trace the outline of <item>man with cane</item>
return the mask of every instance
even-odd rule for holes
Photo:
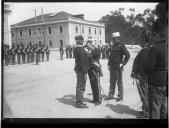
[[[130,55],[126,47],[121,43],[120,38],[120,33],[118,32],[114,33],[112,33],[112,38],[113,36],[112,40],[114,44],[114,45],[110,47],[108,58],[108,69],[110,72],[110,87],[109,92],[108,96],[109,95],[105,100],[109,100],[114,99],[115,90],[116,82],[118,86],[118,99],[117,97],[116,101],[120,101],[123,100],[123,89],[122,74],[123,68],[126,64],[128,61],[130,57]]]

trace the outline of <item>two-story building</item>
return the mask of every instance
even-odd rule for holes
[[[103,23],[100,23],[96,21],[89,21],[84,19],[84,15],[82,14],[77,15],[73,15],[63,11],[57,13],[43,14],[40,15],[18,23],[13,25],[11,25],[11,33],[12,43],[16,44],[21,42],[27,45],[30,41],[33,44],[40,43],[44,45],[48,45],[53,48],[57,48],[61,45],[66,46],[64,45],[71,44],[75,44],[75,36],[79,35],[83,35],[85,41],[89,39],[91,39],[96,43],[101,44],[105,44],[105,27]]]

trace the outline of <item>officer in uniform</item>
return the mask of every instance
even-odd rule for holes
[[[21,54],[21,45],[19,44],[17,44],[17,50],[16,48],[17,58],[18,64],[20,64]]]
[[[45,52],[43,44],[41,48],[42,61],[43,63],[44,59]]]
[[[60,60],[63,60],[63,56],[64,52],[63,46],[60,46],[59,50],[60,52]]]
[[[73,51],[74,56],[75,60],[75,65],[74,69],[77,76],[76,94],[76,107],[79,108],[88,108],[88,107],[83,101],[83,95],[85,90],[87,77],[87,74],[90,67],[90,56],[88,52],[88,50],[86,50],[83,46],[84,39],[82,35],[80,35],[75,37],[76,42],[76,46]],[[90,45],[89,47],[91,47]]]
[[[73,48],[70,44],[69,49],[69,57],[72,58],[72,52]]]
[[[10,46],[6,45],[4,47],[4,53],[5,65],[8,66],[9,62],[9,47]]]
[[[36,59],[36,65],[38,65],[38,63],[40,60],[41,49],[42,48],[38,47],[37,43],[35,46],[36,51],[35,49]]]
[[[24,45],[22,45],[21,49],[22,61],[24,65],[25,63],[26,55],[26,51]]]
[[[30,51],[31,59],[31,63],[35,62],[34,61],[34,55],[35,49],[35,45],[34,45],[30,47]]]
[[[47,46],[45,50],[47,61],[49,61],[49,56],[50,52],[48,46]]]
[[[27,46],[25,50],[26,51],[27,63],[30,63],[30,51],[31,49],[29,44],[27,44]]]
[[[11,61],[13,66],[15,63],[15,58],[16,52],[15,54],[16,51],[15,46],[16,45],[12,44],[12,47],[10,51],[11,57]]]
[[[66,58],[70,57],[69,56],[69,52],[68,54],[69,48],[69,46],[67,45],[65,50],[66,52]]]
[[[103,75],[101,68],[101,65],[99,61],[101,54],[100,49],[95,45],[92,51],[91,50],[90,66],[88,73],[90,81],[92,91],[93,95],[93,100],[92,102],[96,105],[100,105],[102,101],[101,93],[100,76],[104,76]],[[87,43],[92,43],[92,41],[88,40]]]
[[[147,75],[145,73],[145,68],[147,60],[148,54],[150,50],[150,42],[147,41],[149,40],[144,40],[143,42],[141,51],[139,52],[135,58],[134,63],[133,61],[133,66],[132,70],[131,77],[137,81],[137,86],[140,97],[142,104],[142,109],[141,116],[144,115],[144,118],[149,118],[149,114],[148,99],[148,90]]]
[[[117,97],[116,101],[119,101],[123,99],[123,89],[122,74],[123,68],[126,64],[128,61],[130,57],[130,55],[128,51],[125,46],[120,43],[120,33],[118,32],[114,33],[112,33],[114,45],[111,47],[108,59],[108,69],[110,72],[110,85],[109,92],[108,96],[109,95],[106,99],[107,100],[114,99],[115,90],[116,82],[118,86],[118,99]],[[123,58],[124,56],[124,60]]]

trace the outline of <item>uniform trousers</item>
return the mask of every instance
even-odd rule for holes
[[[137,87],[139,94],[142,104],[142,109],[143,111],[146,115],[147,118],[149,113],[148,98],[148,83],[144,81],[138,80],[136,81],[138,81],[136,85],[137,85]]]
[[[109,96],[112,97],[114,96],[115,92],[116,83],[117,83],[118,89],[118,98],[122,98],[123,100],[123,89],[122,74],[122,70],[119,68],[111,67],[110,65],[110,85],[109,92]]]
[[[15,63],[15,54],[13,54],[11,55],[12,59],[11,57],[12,61],[13,66]]]
[[[149,110],[150,119],[167,119],[168,111],[167,111],[168,109],[167,104],[168,100],[167,102],[168,99],[166,95],[166,91],[167,91],[165,87],[157,87],[149,86],[149,108],[150,112]]]
[[[22,61],[25,65],[25,61],[26,55],[24,52],[22,55]]]
[[[76,91],[76,104],[82,104],[83,102],[83,97],[85,90],[87,77],[87,73],[84,73],[79,71],[75,71],[77,76],[77,80]]]
[[[40,54],[36,54],[36,62],[37,66],[40,59]]]
[[[20,64],[21,55],[19,54],[17,54],[18,65],[19,64]]]
[[[88,72],[89,77],[92,91],[93,95],[93,101],[96,102],[101,102],[102,100],[101,93],[100,80],[100,76],[99,72],[94,69],[90,68]]]
[[[49,60],[49,53],[46,53],[46,56],[48,62]]]

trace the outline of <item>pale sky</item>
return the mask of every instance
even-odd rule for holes
[[[44,3],[39,3],[32,2],[34,3],[29,2],[23,3],[19,2],[11,3],[10,1],[9,5],[11,5],[11,9],[12,11],[10,15],[9,16],[9,25],[26,20],[35,16],[35,9],[37,10],[36,13],[36,15],[40,15],[41,13],[41,7],[43,7],[43,12],[44,14],[48,13],[52,13],[56,12],[63,11],[76,15],[77,14],[82,14],[86,15],[83,17],[88,20],[95,21],[99,20],[102,16],[104,16],[111,13],[109,12],[112,11],[116,10],[120,8],[124,8],[126,11],[123,13],[128,14],[129,12],[129,8],[134,8],[136,12],[135,13],[135,14],[142,13],[146,8],[154,9],[157,4],[158,3],[135,3],[123,2],[119,3],[115,2],[101,2],[103,3],[95,2],[69,2],[60,3],[62,2]]]

